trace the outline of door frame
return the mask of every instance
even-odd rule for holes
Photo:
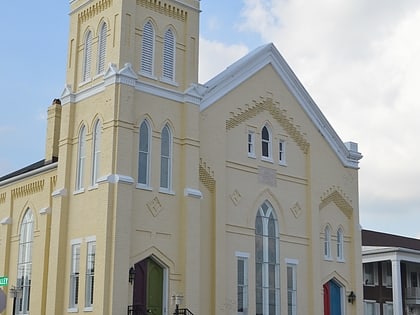
[[[169,311],[168,299],[169,297],[169,267],[165,264],[159,258],[152,254],[139,260],[133,265],[135,265],[143,261],[150,259],[154,261],[155,263],[161,267],[163,272],[162,295],[162,315],[169,315],[168,311]],[[132,294],[134,294],[134,285],[133,288]]]

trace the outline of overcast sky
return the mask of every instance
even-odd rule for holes
[[[364,157],[360,163],[359,180],[361,226],[365,228],[420,238],[420,182],[420,167],[417,159],[420,155],[418,136],[420,132],[420,108],[417,93],[420,82],[420,0],[352,0],[342,1],[320,0],[316,1],[298,0],[201,0],[200,82],[204,82],[247,53],[264,44],[273,42],[343,140],[357,142]],[[60,97],[65,83],[65,65],[67,53],[68,19],[69,4],[64,0],[25,1],[25,10],[19,1],[9,1],[3,4],[3,15],[0,24],[4,46],[0,47],[0,111],[0,176],[42,159],[44,154],[46,120],[46,110],[54,98]]]

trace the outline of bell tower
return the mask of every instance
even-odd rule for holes
[[[67,67],[67,83],[74,93],[93,86],[101,81],[110,64],[115,65],[117,69],[122,69],[126,63],[130,64],[141,81],[184,92],[193,83],[197,83],[198,78],[199,0],[100,0],[94,1],[70,0],[70,28]]]
[[[200,149],[199,131],[200,97],[197,92],[200,0],[70,0],[70,26],[66,72],[66,86],[61,97],[61,111],[50,123],[60,129],[58,142],[51,135],[52,143],[58,143],[57,189],[54,193],[52,212],[57,213],[52,218],[50,262],[51,267],[47,291],[47,314],[59,314],[69,306],[71,311],[77,310],[79,300],[78,295],[69,291],[79,289],[59,280],[62,275],[70,272],[72,257],[69,249],[78,240],[81,252],[86,253],[87,240],[95,242],[95,279],[93,296],[88,296],[82,287],[80,304],[90,305],[93,300],[93,314],[123,314],[137,303],[136,291],[127,280],[128,270],[145,262],[157,265],[163,277],[159,287],[161,298],[159,308],[170,314],[170,293],[181,294],[192,309],[200,310],[200,289],[199,274],[201,266],[197,263],[196,254],[200,244],[200,203],[199,181]],[[49,157],[57,153],[48,151]]]

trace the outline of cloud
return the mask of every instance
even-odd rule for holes
[[[248,53],[248,48],[244,45],[239,44],[229,45],[216,41],[211,41],[204,38],[200,38],[200,49],[199,72],[199,82],[203,83],[207,81],[222,71],[228,66],[242,57]]]

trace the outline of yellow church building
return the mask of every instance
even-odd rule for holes
[[[358,163],[361,158],[356,142],[343,143],[275,47],[271,43],[255,50],[206,83],[198,84],[199,24],[200,0],[70,0],[70,29],[66,70],[66,88],[48,109],[45,159],[0,178],[0,275],[8,276],[9,284],[1,289],[8,296],[5,314],[169,315],[175,313],[201,315],[247,314],[266,315],[290,314],[341,315],[363,314],[361,245],[358,199]]]

